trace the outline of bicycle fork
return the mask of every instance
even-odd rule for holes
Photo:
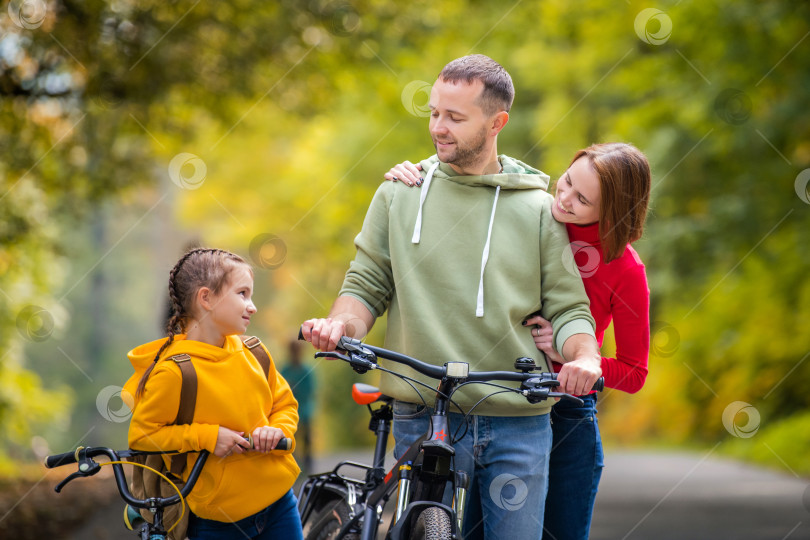
[[[467,493],[469,481],[469,477],[464,471],[455,471],[455,489],[453,503],[453,507],[457,521],[457,527],[460,534],[462,532],[462,528],[467,499]]]

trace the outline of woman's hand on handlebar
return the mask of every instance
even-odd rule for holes
[[[421,175],[421,164],[414,164],[406,160],[402,163],[396,165],[389,170],[384,176],[385,179],[391,181],[400,181],[409,186],[421,186],[423,179]]]
[[[244,453],[250,448],[250,444],[247,440],[243,438],[243,432],[237,432],[220,425],[215,448],[213,454],[218,457],[226,457],[233,453],[238,454]]]
[[[329,318],[323,319],[311,319],[304,322],[301,327],[301,332],[305,340],[311,343],[317,349],[324,351],[334,351],[340,339],[345,333],[345,323],[340,320]]]

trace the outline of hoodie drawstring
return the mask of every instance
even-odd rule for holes
[[[420,243],[422,221],[423,207],[432,178],[435,171],[439,165],[440,161],[436,161],[429,169],[426,175],[424,183],[421,190],[419,207],[413,234],[411,243],[416,244]]]
[[[495,214],[501,186],[496,186],[494,202],[493,203],[486,241],[482,255],[479,285],[476,306],[476,317],[484,317],[484,283],[483,281],[485,268],[488,260],[490,248],[491,235],[494,222]],[[423,211],[423,207],[434,172],[439,165],[438,161],[431,166],[426,175],[420,196],[420,201],[416,221],[412,238],[412,243],[416,244],[420,243]]]
[[[476,308],[476,317],[484,317],[484,271],[488,260],[491,236],[499,194],[501,187],[497,185],[490,219],[487,237],[482,256],[478,294]]]

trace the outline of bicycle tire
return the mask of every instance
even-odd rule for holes
[[[332,540],[338,538],[338,534],[341,528],[349,519],[349,510],[348,505],[344,499],[335,499],[327,502],[304,526],[304,536],[305,540]],[[343,540],[359,540],[359,535],[351,533],[342,537]]]
[[[433,507],[429,507],[422,511],[417,518],[410,536],[410,540],[450,540],[452,537],[452,529],[451,518],[446,512],[439,508]]]

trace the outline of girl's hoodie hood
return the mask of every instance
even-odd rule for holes
[[[476,317],[484,317],[484,273],[489,256],[491,235],[495,219],[497,204],[501,189],[510,190],[535,189],[547,190],[549,181],[548,175],[518,160],[502,155],[498,157],[502,170],[496,174],[469,176],[459,175],[450,165],[439,161],[435,155],[430,158],[421,162],[422,170],[426,172],[424,184],[421,189],[420,198],[412,240],[413,245],[420,243],[421,235],[423,208],[431,183],[435,179],[443,179],[469,186],[486,186],[495,188],[492,208],[487,235],[483,247],[477,300],[476,305]]]
[[[174,341],[162,352],[158,363],[172,356],[185,353],[197,359],[215,362],[222,361],[243,350],[243,344],[238,335],[227,336],[223,347],[218,347],[202,342],[187,339],[185,334],[174,335]],[[132,409],[136,401],[135,395],[140,380],[145,372],[153,362],[158,351],[169,338],[166,337],[141,345],[131,350],[127,355],[133,367],[135,372],[124,385],[121,395],[122,400]]]

